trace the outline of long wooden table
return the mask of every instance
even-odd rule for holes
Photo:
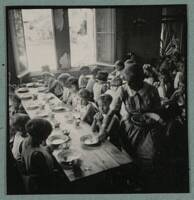
[[[60,128],[55,128],[52,133],[53,135],[60,133],[62,129],[68,129],[70,132],[71,144],[70,148],[74,149],[80,153],[80,161],[81,159],[80,172],[82,173],[78,173],[73,169],[63,169],[65,174],[71,182],[86,177],[108,170],[122,166],[126,164],[132,163],[132,159],[125,151],[121,151],[117,148],[111,143],[107,140],[99,146],[93,147],[84,147],[80,141],[80,137],[87,134],[92,134],[91,128],[87,123],[81,122],[79,127],[76,127],[74,123],[69,123],[68,117],[73,115],[72,111],[68,110],[63,112],[54,112],[55,118],[60,124]],[[38,105],[41,104],[45,105],[44,111],[51,114],[52,111],[48,103],[44,99],[46,94],[54,97],[48,102],[55,104],[57,104],[61,102],[56,96],[50,93],[45,94],[38,92],[38,88],[29,88],[28,94],[36,94],[39,98],[36,100],[28,99],[30,100],[22,100],[22,104],[28,115],[32,118],[37,117],[37,110],[29,110],[28,107],[34,103]],[[53,154],[58,162],[60,163],[57,154],[59,150],[57,148],[53,153]],[[47,115],[46,119],[52,122],[51,118]],[[15,92],[19,97],[24,94]]]

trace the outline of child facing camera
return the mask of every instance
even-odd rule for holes
[[[115,70],[110,74],[113,76],[120,76],[121,74],[121,72],[124,68],[124,63],[122,61],[118,60],[115,62]]]
[[[91,93],[86,89],[82,89],[79,91],[79,95],[81,99],[81,104],[80,108],[81,116],[81,120],[85,121],[86,122],[91,125],[92,124],[94,115],[97,113],[98,109],[96,105],[91,100]]]
[[[108,73],[104,71],[98,71],[97,75],[96,76],[96,83],[94,85],[93,89],[94,101],[97,102],[97,100],[100,96],[100,95],[105,93],[108,90],[109,86],[107,81],[108,77]]]
[[[81,74],[78,81],[79,87],[79,89],[86,88],[88,80],[87,76],[85,75],[89,74],[90,70],[88,66],[84,66],[80,68],[80,72]]]
[[[120,147],[120,144],[118,135],[120,126],[120,122],[119,118],[115,115],[113,115],[112,119],[109,124],[106,130],[106,134],[102,136],[101,134],[101,130],[105,123],[105,120],[108,113],[110,109],[111,101],[112,103],[112,98],[110,94],[104,94],[99,96],[97,103],[99,108],[99,112],[95,114],[94,119],[92,125],[92,131],[95,132],[99,132],[99,139],[102,140],[107,139],[105,138],[110,137],[110,140],[115,146]],[[102,137],[104,138],[101,138]]]

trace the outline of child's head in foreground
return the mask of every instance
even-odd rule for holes
[[[35,118],[33,119],[32,119],[27,123],[25,129],[26,127],[26,132],[30,135],[35,145],[39,145],[48,138],[48,137],[51,133],[53,128],[52,127],[51,123],[48,120],[40,118]]]
[[[25,126],[26,124],[30,119],[28,115],[26,114],[20,113],[16,113],[12,118],[12,125],[13,129],[17,132],[21,132],[23,136],[26,136]]]

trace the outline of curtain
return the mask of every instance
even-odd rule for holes
[[[11,66],[16,68],[16,74],[19,79],[28,73],[28,62],[27,57],[25,40],[24,35],[24,29],[23,25],[22,14],[21,9],[14,9],[8,11],[9,22],[11,38],[12,45],[13,49],[13,53],[15,66]]]
[[[57,57],[58,69],[66,69],[70,68],[71,65],[70,60],[70,41],[69,30],[68,11],[67,9],[53,9],[53,19],[54,27],[55,39],[56,53]]]
[[[182,48],[182,44],[183,40],[182,35],[183,37],[183,23],[179,22],[167,22],[162,24],[161,41],[161,54],[162,56],[166,55],[170,55],[175,53],[176,52],[181,52]]]

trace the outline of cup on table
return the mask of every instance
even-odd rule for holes
[[[75,122],[75,126],[77,129],[80,125],[80,121],[82,121],[80,119],[76,119]]]
[[[33,94],[32,97],[33,100],[37,100],[38,99],[38,95],[37,94]]]
[[[40,107],[41,110],[44,110],[45,109],[45,105],[43,104],[41,104]]]
[[[49,116],[51,120],[55,119],[55,114],[51,112],[49,115]]]
[[[54,128],[60,128],[60,122],[55,122],[54,124]]]

